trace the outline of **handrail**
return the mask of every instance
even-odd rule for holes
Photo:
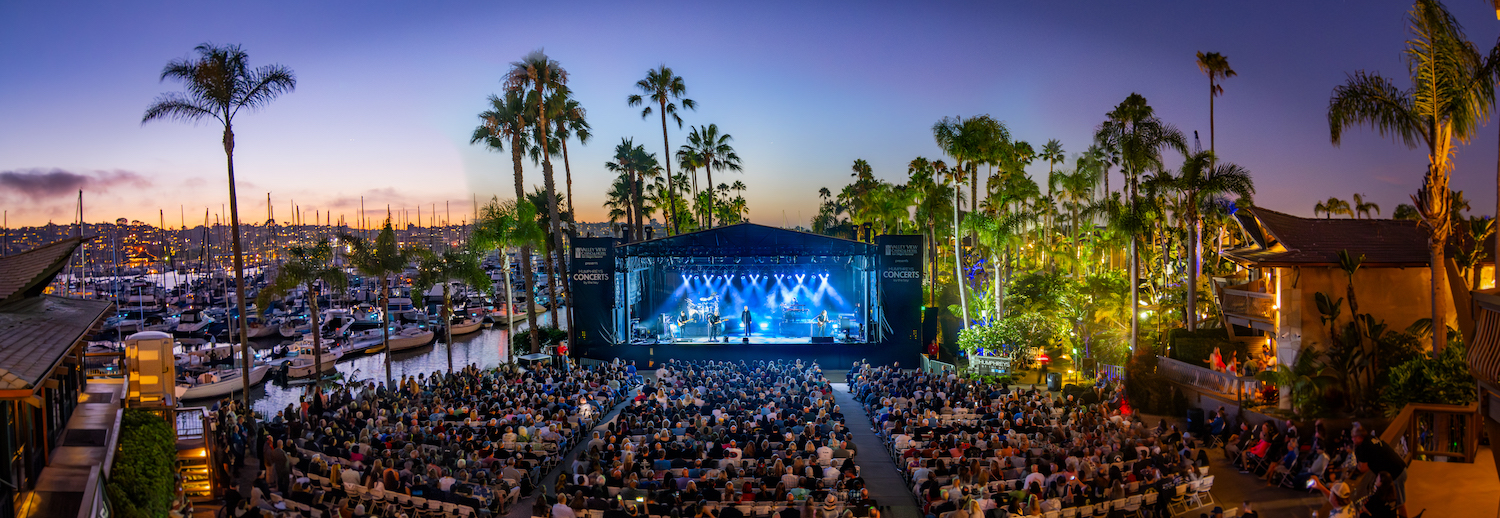
[[[1434,460],[1438,457],[1456,458],[1466,463],[1475,463],[1478,446],[1478,437],[1480,425],[1479,404],[1478,400],[1468,405],[1457,405],[1414,403],[1407,404],[1380,436],[1381,440],[1390,445],[1409,463],[1414,460]]]
[[[1254,291],[1243,290],[1231,288],[1222,288],[1224,292],[1229,294],[1254,298],[1273,299],[1275,298],[1274,294]]]
[[[1170,380],[1199,389],[1220,393],[1228,397],[1234,397],[1238,400],[1248,394],[1252,396],[1261,389],[1261,382],[1252,377],[1239,377],[1197,366],[1168,357],[1158,356],[1158,373],[1164,375]]]
[[[115,454],[118,447],[118,442],[123,420],[123,414],[124,408],[120,408],[116,410],[115,419],[109,439],[106,448],[105,457],[101,467],[103,475],[107,480],[110,475]]]

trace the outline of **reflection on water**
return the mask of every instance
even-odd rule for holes
[[[455,337],[455,343],[451,348],[454,368],[459,369],[471,363],[483,368],[494,367],[510,359],[505,347],[507,328],[491,327],[466,336]],[[403,375],[412,376],[448,370],[447,356],[450,348],[440,340],[424,348],[396,353],[392,359],[392,377],[399,381]],[[313,385],[285,386],[274,380],[252,389],[251,396],[255,410],[264,416],[274,416],[276,411],[283,410],[289,405],[299,405],[300,397]],[[337,362],[336,368],[346,380],[372,380],[378,383],[384,380],[384,352],[373,355],[363,355],[351,360]],[[191,401],[191,405],[212,405],[211,401]]]

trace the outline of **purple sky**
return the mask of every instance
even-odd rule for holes
[[[1142,93],[1168,122],[1208,139],[1207,81],[1194,64],[1195,51],[1221,51],[1237,71],[1217,103],[1219,155],[1252,170],[1263,206],[1309,216],[1316,200],[1364,192],[1387,214],[1419,186],[1426,157],[1362,128],[1349,134],[1341,148],[1330,145],[1325,114],[1330,90],[1356,69],[1380,71],[1404,86],[1405,1],[1273,2],[936,2],[642,3],[353,2],[161,3],[148,12],[117,3],[7,2],[0,5],[0,200],[12,226],[70,221],[77,186],[84,187],[89,221],[129,217],[154,223],[159,209],[175,227],[183,209],[194,224],[227,201],[217,126],[138,122],[154,96],[180,86],[156,81],[163,65],[205,41],[243,44],[254,64],[279,63],[296,70],[299,88],[262,111],[238,119],[236,160],[244,218],[262,222],[269,191],[282,221],[291,203],[352,218],[362,194],[369,209],[453,203],[455,221],[471,211],[470,199],[513,192],[509,157],[468,145],[468,137],[507,64],[540,46],[572,73],[571,85],[588,112],[596,137],[588,146],[570,145],[577,208],[583,221],[603,220],[604,163],[623,136],[662,152],[658,119],[643,120],[624,100],[648,68],[665,62],[683,77],[700,110],[683,114],[686,124],[715,123],[734,136],[745,174],[716,175],[715,182],[745,181],[753,222],[805,224],[817,209],[817,189],[845,185],[853,159],[867,158],[881,178],[902,181],[910,158],[941,158],[929,128],[943,116],[989,113],[1036,147],[1056,137],[1070,154],[1084,150],[1103,115],[1132,92]],[[1477,213],[1493,214],[1497,134],[1493,123],[1459,151],[1453,188],[1465,190]],[[1482,49],[1493,45],[1500,28],[1489,1],[1451,1],[1450,8]],[[540,185],[540,169],[526,163],[526,183]],[[672,127],[672,149],[683,143],[685,132]]]

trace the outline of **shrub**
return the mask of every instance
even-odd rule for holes
[[[141,409],[125,409],[118,444],[106,492],[118,515],[125,518],[148,518],[166,516],[175,495],[175,482],[174,465],[176,453],[176,440],[171,428],[162,417]]]
[[[1382,401],[1386,406],[1386,413],[1391,416],[1398,414],[1407,403],[1425,403],[1459,405],[1466,405],[1473,402],[1476,396],[1476,383],[1469,371],[1462,342],[1452,341],[1437,358],[1419,356],[1391,369],[1389,373],[1389,384],[1382,389]]]

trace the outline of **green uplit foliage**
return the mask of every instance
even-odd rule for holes
[[[173,470],[176,452],[174,435],[169,425],[160,417],[144,410],[128,409],[124,413],[117,449],[106,491],[114,510],[123,518],[153,518],[167,515],[174,495],[175,476]]]
[[[1465,359],[1465,349],[1461,341],[1450,341],[1449,345],[1435,358],[1420,355],[1391,369],[1389,375],[1389,382],[1381,391],[1386,414],[1394,417],[1407,403],[1430,403],[1456,405],[1466,405],[1473,402],[1476,396],[1476,386]]]

